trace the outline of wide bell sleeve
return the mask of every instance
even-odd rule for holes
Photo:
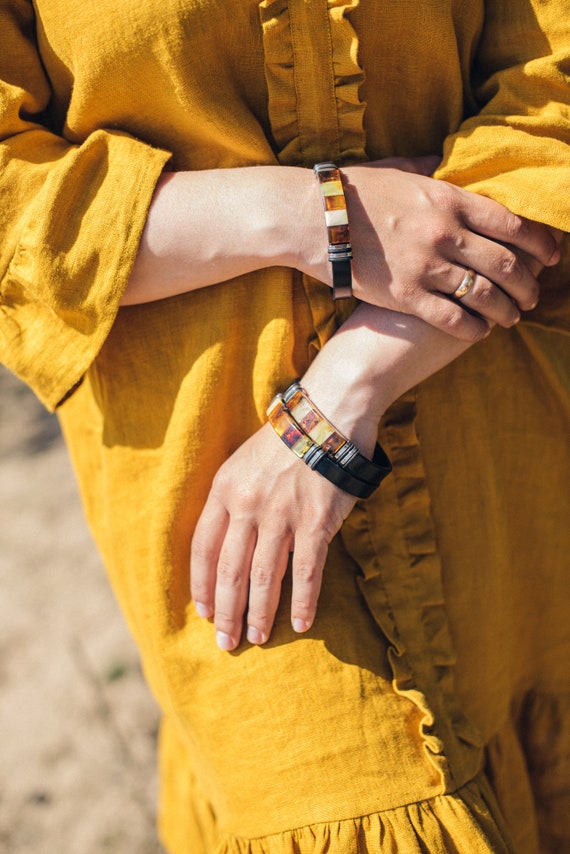
[[[70,144],[48,120],[52,92],[38,52],[33,5],[25,0],[12,0],[0,3],[0,360],[33,388],[45,405],[53,409],[76,387],[99,351],[113,323],[132,267],[156,183],[170,154],[113,129],[97,129],[79,144]]]
[[[468,110],[473,113],[445,143],[443,161],[435,176],[497,200],[513,212],[570,232],[570,0],[493,0],[486,5],[481,37],[471,66],[472,100]],[[545,271],[543,279],[543,295],[537,309],[524,317],[570,332],[570,308],[568,296],[570,277],[570,253],[567,239],[562,261],[557,268]]]

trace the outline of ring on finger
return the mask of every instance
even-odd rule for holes
[[[452,296],[457,299],[460,299],[467,295],[473,286],[476,274],[472,269],[468,269],[465,273],[458,288],[453,292]]]

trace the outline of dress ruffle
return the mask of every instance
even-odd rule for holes
[[[484,777],[481,775],[455,793],[377,813],[346,820],[312,825],[257,839],[245,839],[233,836],[224,839],[215,849],[215,854],[296,854],[308,852],[312,854],[374,854],[382,850],[383,854],[498,854],[512,852],[508,837],[496,812],[494,801]]]
[[[329,0],[328,4],[307,3],[301,0],[262,0],[259,7],[263,35],[269,116],[278,158],[281,164],[310,166],[319,161],[331,159],[345,165],[366,160],[363,121],[365,104],[360,98],[360,87],[364,80],[364,74],[358,62],[358,40],[347,15],[358,6],[359,0],[344,2]],[[296,34],[299,30],[312,33],[312,38],[326,40],[325,50],[329,53],[329,63],[319,63],[307,45],[311,43],[304,37],[301,45],[297,45]],[[324,45],[319,45],[320,54]]]
[[[422,713],[420,732],[427,755],[439,773],[443,791],[453,791],[474,777],[481,766],[483,741],[480,734],[464,715],[454,690],[453,669],[456,657],[449,631],[443,593],[441,567],[437,550],[429,496],[417,433],[415,395],[409,392],[388,410],[381,427],[381,442],[394,466],[394,474],[384,482],[380,502],[359,502],[343,528],[342,537],[351,555],[362,568],[361,590],[376,621],[391,644],[388,653],[395,691],[413,702]]]
[[[358,42],[356,34],[347,16],[359,5],[360,0],[353,0],[347,3],[340,0],[329,0],[331,36],[339,128],[340,144],[339,160],[346,165],[351,162],[361,162],[368,159],[365,150],[365,135],[363,123],[366,104],[361,98],[361,87],[364,81],[364,72],[358,61]]]

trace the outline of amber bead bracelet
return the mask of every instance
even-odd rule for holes
[[[333,162],[322,162],[314,165],[313,169],[320,186],[328,237],[328,257],[332,267],[332,276],[333,284],[332,293],[333,299],[344,299],[352,296],[352,273],[351,269],[352,251],[346,202],[340,170]]]
[[[361,498],[368,498],[392,469],[384,450],[377,443],[372,461],[363,456],[352,442],[333,426],[310,400],[304,389],[297,383],[293,383],[284,393],[276,396],[270,404],[267,411],[268,419],[279,437],[295,455],[311,468],[347,492]]]

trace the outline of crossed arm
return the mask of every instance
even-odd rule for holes
[[[514,215],[495,202],[428,177],[437,159],[423,158],[414,161],[390,160],[344,169],[354,249],[354,287],[361,304],[320,353],[301,380],[319,409],[366,454],[374,448],[380,416],[401,394],[445,365],[487,334],[495,323],[508,327],[519,321],[520,311],[534,307],[538,298],[537,272],[559,259],[554,230]],[[270,635],[290,552],[293,556],[292,626],[300,633],[309,629],[314,619],[328,545],[356,500],[299,462],[266,424],[237,450],[218,471],[192,540],[191,593],[199,616],[214,618],[219,648],[232,651],[240,642],[244,617],[247,613],[247,640],[263,644]],[[252,270],[275,265],[293,266],[330,285],[321,202],[310,170],[285,167],[252,168],[165,176],[159,184],[124,303],[144,302],[224,281]],[[475,285],[461,304],[451,298],[468,267],[478,272]]]

